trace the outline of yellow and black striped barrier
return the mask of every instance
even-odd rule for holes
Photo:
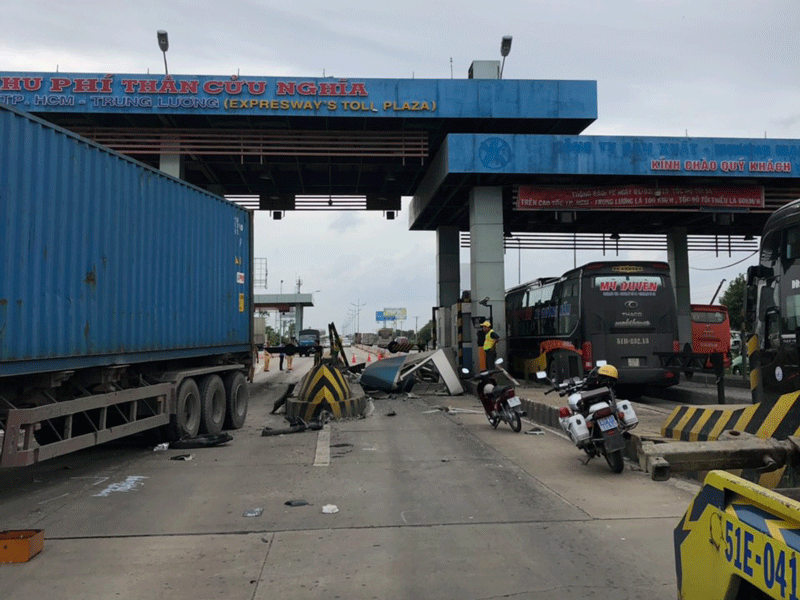
[[[326,363],[322,363],[313,367],[303,378],[296,398],[288,398],[286,404],[286,418],[298,417],[307,422],[317,419],[323,411],[328,411],[336,419],[358,416],[363,413],[366,406],[366,396],[362,394],[358,397],[354,397],[349,384],[341,371],[337,368]]]
[[[677,406],[667,419],[661,431],[663,437],[684,441],[704,441],[717,440],[723,432],[731,430],[749,433],[763,439],[770,438],[784,440],[791,436],[800,435],[800,392],[794,392],[769,401],[766,400],[754,405],[739,409],[695,406]],[[759,473],[754,470],[736,471],[744,478],[771,489],[777,487],[785,471],[785,466],[770,473]]]

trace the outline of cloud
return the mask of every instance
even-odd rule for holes
[[[338,233],[344,233],[350,230],[358,229],[363,223],[362,217],[356,212],[342,212],[328,224],[329,229]]]

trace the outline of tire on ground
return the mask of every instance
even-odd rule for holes
[[[170,441],[176,441],[180,439],[195,437],[198,433],[201,419],[201,407],[199,389],[193,378],[187,378],[180,384],[176,396],[176,413],[170,416],[170,422],[167,428],[167,434]]]
[[[221,432],[225,420],[226,412],[226,394],[222,379],[216,374],[206,376],[201,380],[200,387],[200,399],[202,408],[202,412],[200,428],[200,432],[211,434],[217,434]]]
[[[226,403],[225,429],[238,429],[244,426],[247,414],[249,399],[249,390],[245,376],[239,371],[227,374],[224,380],[224,384]]]

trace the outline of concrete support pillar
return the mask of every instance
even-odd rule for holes
[[[183,179],[183,159],[182,155],[174,154],[160,154],[159,159],[159,169],[167,174],[180,179]]]
[[[686,227],[677,227],[667,232],[668,259],[671,277],[674,289],[677,309],[678,333],[681,350],[686,343],[691,344],[691,305],[687,235]]]
[[[476,187],[471,190],[469,197],[470,237],[471,241],[470,252],[472,316],[492,316],[494,330],[500,337],[497,347],[497,356],[506,359],[506,343],[504,265],[502,189],[498,187]],[[476,368],[478,364],[478,349],[477,340],[473,344],[474,363]],[[478,303],[488,297],[488,306],[484,306]]]
[[[295,310],[296,319],[295,320],[295,335],[296,337],[303,328],[303,305],[296,305]]]
[[[437,306],[451,306],[460,300],[460,280],[459,231],[457,227],[451,226],[443,226],[436,229],[437,237]]]

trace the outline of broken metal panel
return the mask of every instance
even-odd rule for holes
[[[458,395],[464,392],[463,387],[451,360],[443,349],[438,350],[383,359],[366,367],[361,375],[361,383],[387,392],[400,391],[409,391],[417,376],[427,371],[445,384],[450,395]]]

